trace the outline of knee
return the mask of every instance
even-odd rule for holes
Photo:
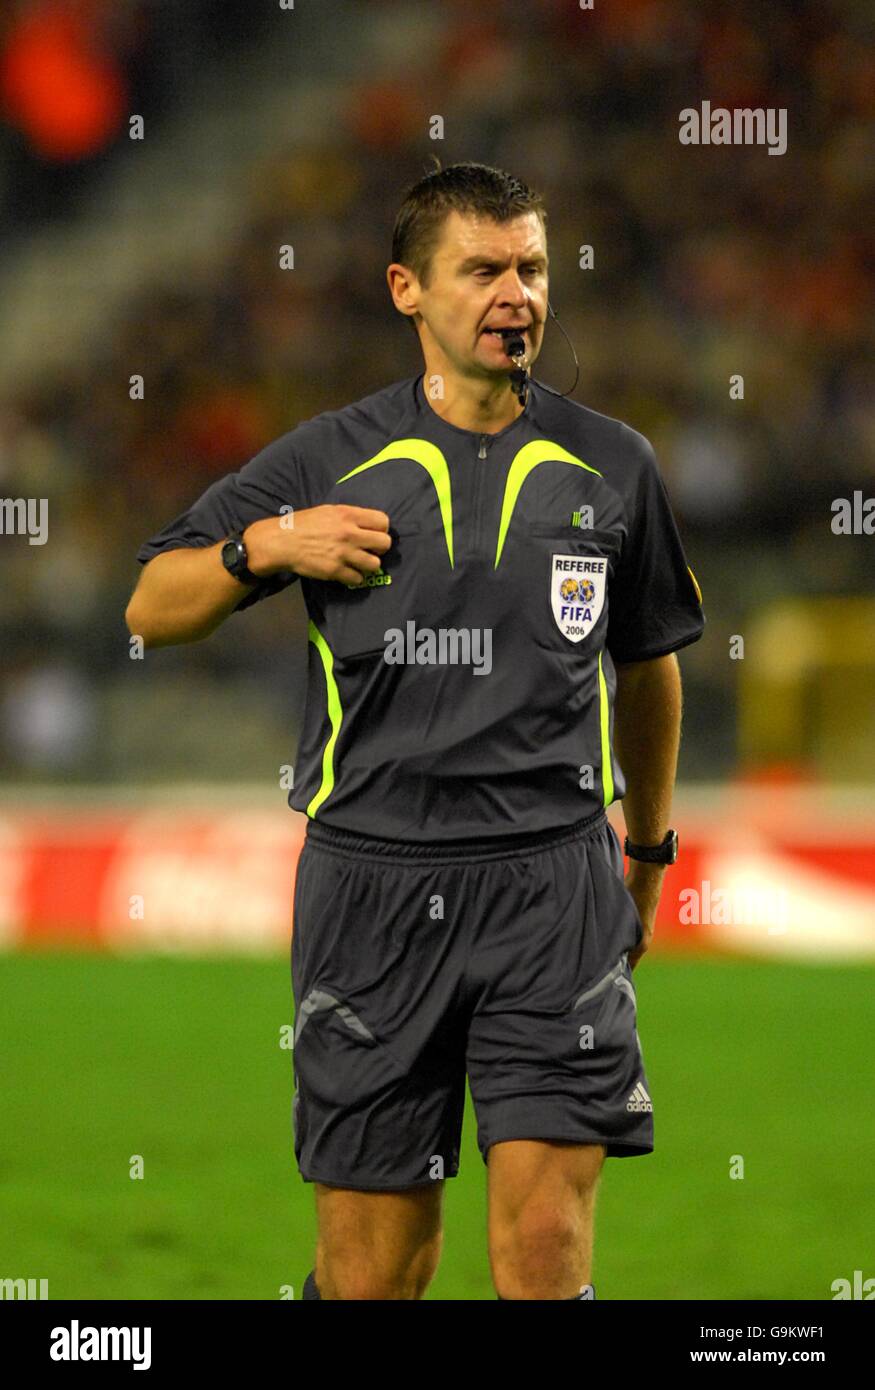
[[[536,1264],[544,1260],[556,1261],[580,1242],[580,1221],[569,1204],[552,1204],[526,1203],[513,1217],[501,1223],[494,1237],[495,1254],[499,1259],[504,1258]]]
[[[412,1255],[403,1259],[380,1258],[375,1252],[324,1252],[321,1260],[317,1259],[317,1283],[322,1299],[345,1300],[417,1300],[423,1297],[438,1267],[442,1245],[442,1233],[420,1244]]]

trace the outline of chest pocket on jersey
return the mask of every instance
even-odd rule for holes
[[[521,558],[526,567],[526,577],[534,598],[535,640],[553,650],[559,645],[571,652],[576,647],[586,653],[593,644],[604,645],[599,635],[606,631],[608,616],[610,581],[620,551],[621,539],[617,532],[606,529],[577,529],[559,526],[554,522],[532,524],[521,539]]]
[[[388,629],[399,628],[404,632],[406,621],[420,619],[419,559],[417,552],[421,536],[420,527],[406,526],[401,530],[391,532],[393,544],[381,561],[381,572],[369,577],[364,586],[350,589],[339,582],[310,581],[309,592],[313,618],[336,658],[346,660],[383,654],[386,644],[385,634]]]

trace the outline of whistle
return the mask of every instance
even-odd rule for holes
[[[526,348],[524,340],[515,329],[501,330],[505,354],[514,362],[516,370],[510,373],[511,386],[521,405],[525,406],[528,388],[528,377],[526,357]]]

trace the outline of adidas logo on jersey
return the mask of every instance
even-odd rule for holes
[[[653,1108],[651,1100],[643,1084],[639,1082],[631,1094],[627,1103],[626,1110],[632,1112],[652,1112]]]
[[[349,589],[358,589],[366,587],[375,587],[389,585],[392,583],[392,576],[386,573],[380,568],[375,573],[365,576],[363,585],[344,585]]]

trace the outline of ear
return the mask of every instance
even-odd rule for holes
[[[413,271],[399,263],[391,263],[387,269],[387,283],[396,309],[406,316],[412,316],[417,313],[420,294],[420,284]]]

